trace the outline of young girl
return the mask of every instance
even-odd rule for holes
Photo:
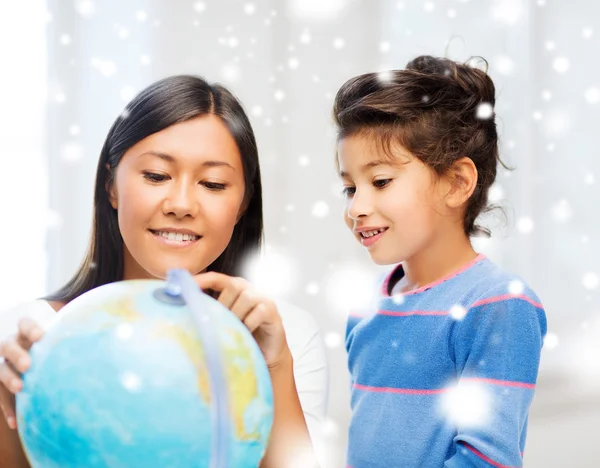
[[[0,466],[13,468],[27,465],[15,429],[14,397],[8,392],[17,392],[23,387],[19,373],[26,371],[30,363],[28,351],[32,343],[40,339],[44,328],[67,303],[93,288],[116,281],[149,278],[164,278],[170,268],[185,268],[194,275],[200,288],[216,291],[219,301],[234,312],[252,331],[269,367],[274,391],[275,417],[271,438],[262,466],[279,468],[287,466],[297,455],[311,447],[307,425],[315,432],[324,414],[327,389],[326,356],[315,322],[309,314],[284,303],[276,304],[253,289],[248,282],[239,277],[245,255],[260,248],[263,231],[261,183],[257,148],[252,128],[239,102],[227,89],[192,76],[175,76],[156,82],[136,96],[109,131],[98,162],[95,188],[93,228],[88,251],[77,273],[58,291],[45,298],[0,314],[0,339],[16,330],[19,319],[26,316],[31,319],[22,321],[18,338],[4,340],[0,354],[7,362],[0,365],[0,400],[7,419],[0,421]]]
[[[495,178],[499,161],[497,132],[492,111],[495,101],[495,88],[489,76],[483,71],[445,59],[421,56],[408,63],[406,70],[361,75],[346,82],[336,95],[333,114],[339,131],[337,161],[346,199],[345,221],[376,264],[399,264],[381,284],[375,313],[349,319],[346,342],[352,383],[351,400],[353,415],[349,431],[348,465],[354,468],[391,467],[521,467],[529,410],[534,392],[546,322],[544,310],[536,294],[519,279],[503,271],[472,248],[469,237],[483,230],[474,223],[487,204],[487,193]]]

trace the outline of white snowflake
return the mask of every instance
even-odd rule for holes
[[[570,64],[569,60],[565,57],[560,56],[562,57],[556,57],[553,62],[553,69],[558,73],[562,74],[566,73],[569,69],[570,68]]]
[[[287,204],[285,207],[285,209],[287,212],[291,212],[295,211],[295,205],[291,204]]]
[[[246,3],[244,7],[244,12],[248,15],[253,15],[256,11],[256,6],[252,3]]]
[[[461,427],[479,427],[486,424],[492,411],[492,398],[489,392],[483,384],[478,382],[462,381],[445,394],[442,400],[442,404],[443,410],[447,418],[454,424]]]
[[[490,188],[488,191],[488,200],[492,203],[497,203],[502,200],[504,199],[505,193],[504,188],[498,183],[494,183]]]
[[[199,13],[201,13],[205,11],[207,7],[206,3],[202,1],[196,1],[193,6],[195,11]]]
[[[454,9],[449,9],[447,12],[447,16],[452,19],[455,18],[456,18],[457,14],[456,10]]]
[[[252,107],[251,112],[253,116],[258,117],[262,116],[263,112],[262,106],[256,105]]]
[[[537,121],[541,120],[543,116],[542,112],[538,110],[533,112],[532,116],[535,121]]]
[[[299,62],[298,58],[294,57],[292,57],[288,59],[288,67],[293,70],[297,69],[299,66]]]
[[[545,46],[546,50],[551,51],[555,49],[556,47],[556,45],[554,41],[546,41]]]
[[[466,308],[458,304],[452,306],[449,312],[450,317],[458,321],[462,320],[466,316],[468,312]]]
[[[300,42],[304,44],[309,44],[311,41],[311,36],[310,32],[306,29],[305,29],[300,36]]]
[[[498,55],[492,63],[498,72],[499,74],[503,75],[508,76],[512,74],[514,70],[514,63],[512,59],[506,55]]]
[[[523,6],[521,0],[494,0],[491,7],[491,15],[494,20],[511,26],[517,23],[521,18],[523,14]]]
[[[221,71],[221,75],[224,80],[230,83],[233,83],[238,81],[240,74],[240,70],[238,66],[230,63],[222,67]]]
[[[142,10],[138,10],[136,13],[136,19],[141,22],[145,22],[147,20],[148,16],[146,12]]]
[[[385,83],[386,83],[392,80],[393,75],[391,70],[383,70],[377,73],[377,78],[380,82]]]
[[[68,129],[70,135],[75,136],[79,135],[81,131],[81,128],[77,125],[74,124],[69,127],[69,131]]]
[[[140,57],[140,63],[145,66],[149,65],[151,63],[151,59],[149,55],[145,54]]]
[[[404,294],[400,293],[396,293],[392,295],[392,300],[394,304],[399,305],[403,304],[405,302],[405,298]]]
[[[93,68],[97,69],[100,73],[106,77],[112,76],[116,73],[117,69],[116,65],[113,61],[96,58],[91,58],[91,64]]]
[[[595,182],[595,177],[593,173],[589,172],[585,175],[584,180],[584,182],[588,185],[593,185]]]
[[[313,216],[319,218],[324,218],[328,215],[330,210],[328,204],[324,201],[317,201],[313,206],[311,211],[312,215]]]
[[[343,341],[341,335],[338,333],[334,332],[330,332],[326,334],[324,338],[325,344],[328,348],[333,349],[337,348],[341,345]]]
[[[599,89],[595,87],[590,87],[585,91],[585,95],[584,96],[587,102],[591,104],[598,104],[600,101],[600,89]]]
[[[285,99],[286,95],[286,94],[283,90],[279,89],[274,92],[274,99],[279,102],[283,101]]]
[[[299,165],[305,167],[309,165],[310,163],[310,158],[306,155],[301,155],[298,160]]]
[[[61,148],[61,156],[62,160],[68,163],[75,163],[79,161],[83,158],[84,151],[83,147],[80,143],[76,142],[66,142]]]
[[[548,90],[543,90],[541,94],[543,100],[546,101],[550,101],[552,97],[552,93]]]
[[[333,43],[333,47],[338,50],[343,48],[345,45],[345,41],[343,38],[339,37],[338,37],[334,39]]]
[[[120,92],[120,96],[122,100],[123,101],[127,103],[134,97],[136,93],[136,89],[132,86],[127,85],[123,87]]]
[[[424,4],[424,10],[427,12],[433,12],[435,8],[435,3],[431,1],[426,1]]]
[[[55,100],[58,104],[62,104],[66,102],[66,95],[62,92],[57,92],[54,97]]]
[[[71,44],[72,43],[72,39],[70,35],[68,34],[62,34],[59,40],[61,44],[66,46]]]
[[[292,290],[296,282],[297,272],[295,261],[291,256],[284,252],[267,245],[262,253],[248,257],[244,263],[244,271],[246,276],[256,288],[265,293],[274,296],[279,296],[284,295]]]
[[[476,113],[476,117],[481,120],[485,120],[490,119],[493,115],[493,111],[494,113],[493,107],[490,103],[486,102],[481,102],[477,107]]]
[[[294,15],[300,19],[318,21],[328,20],[337,17],[342,10],[346,7],[347,0],[329,0],[325,1],[321,0],[290,0],[288,3],[292,13]]]
[[[509,294],[514,295],[521,295],[524,291],[525,286],[522,281],[518,280],[513,280],[509,282],[508,286],[508,290]]]
[[[549,332],[548,332],[545,337],[543,343],[543,348],[546,349],[553,349],[557,347],[558,343],[559,342],[558,337],[555,333]]]
[[[572,120],[570,116],[566,111],[560,110],[554,110],[546,114],[543,125],[544,130],[548,137],[554,138],[558,137],[562,137],[568,134],[572,124]]]
[[[593,34],[593,28],[589,27],[584,27],[582,30],[582,36],[587,39],[591,38]]]
[[[333,272],[325,281],[324,291],[326,294],[326,298],[332,309],[346,317],[351,311],[360,311],[369,310],[370,303],[373,291],[372,286],[372,279],[362,266],[355,265],[337,265]]]
[[[562,199],[556,204],[555,204],[552,210],[552,213],[554,220],[560,223],[564,223],[568,221],[572,217],[573,211],[570,205],[566,199]]]
[[[381,43],[380,41],[379,48],[380,52],[385,53],[386,53],[390,50],[391,46],[391,44],[387,41],[382,41]]]
[[[521,217],[517,222],[517,228],[520,233],[524,234],[528,234],[532,232],[534,228],[534,222],[532,218],[528,217],[524,216],[526,217]]]
[[[95,3],[91,0],[75,0],[75,9],[81,16],[85,18],[89,18],[94,15],[95,11]]]
[[[128,340],[132,337],[133,333],[133,327],[131,324],[127,323],[123,323],[119,325],[118,325],[115,333],[118,339],[123,341],[127,341]]]
[[[124,388],[131,392],[136,392],[140,391],[140,390],[143,385],[142,379],[135,373],[130,371],[127,371],[122,374],[121,379],[121,383]]]
[[[600,283],[600,279],[596,273],[592,272],[588,272],[583,276],[582,281],[584,287],[591,290],[596,289]]]
[[[306,285],[306,294],[315,296],[314,295],[318,294],[319,290],[319,286],[317,282],[311,282]]]

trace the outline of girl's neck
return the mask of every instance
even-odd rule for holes
[[[393,287],[393,293],[405,293],[422,287],[435,282],[449,275],[475,259],[478,254],[474,250],[468,237],[462,231],[453,235],[449,232],[445,233],[425,249],[403,262],[404,277]]]

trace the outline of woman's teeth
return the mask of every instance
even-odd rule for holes
[[[176,241],[180,242],[185,241],[194,241],[200,238],[199,236],[188,234],[176,233],[172,232],[156,231],[155,234],[156,235],[172,241]]]
[[[365,231],[361,232],[361,236],[365,238],[371,237],[380,233],[384,231],[386,229],[384,228],[380,229],[378,229],[369,231]]]

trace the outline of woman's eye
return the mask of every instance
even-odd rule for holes
[[[373,185],[377,188],[383,188],[388,185],[391,181],[391,179],[381,179],[379,180],[375,180],[373,183]]]
[[[161,182],[163,181],[168,177],[162,174],[147,172],[144,173],[144,178],[150,181],[155,182]]]
[[[356,188],[351,186],[347,186],[349,187],[344,187],[342,190],[342,194],[346,196],[350,196],[354,194],[356,190]]]
[[[225,190],[226,186],[226,184],[219,183],[213,182],[202,182],[202,186],[203,184],[207,189],[215,191],[220,191]]]

